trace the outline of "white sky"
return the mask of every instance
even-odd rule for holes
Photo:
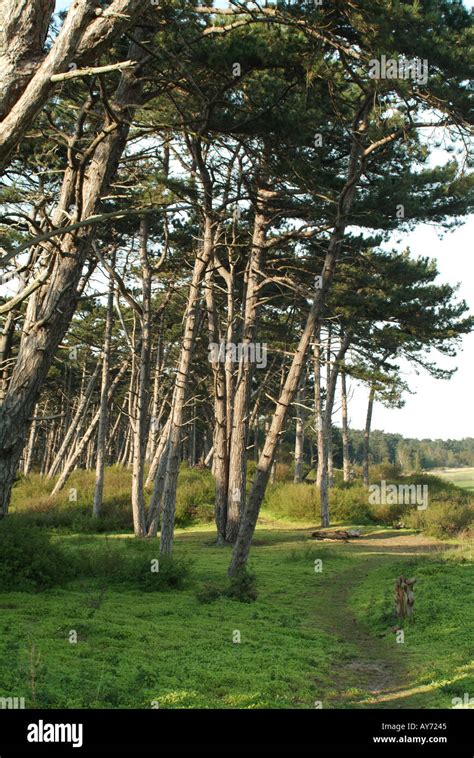
[[[393,432],[398,432],[408,437],[457,438],[474,435],[474,404],[472,400],[473,377],[474,333],[463,338],[462,348],[456,359],[441,358],[440,365],[447,367],[457,366],[457,371],[450,381],[435,380],[424,373],[417,377],[408,365],[402,366],[404,377],[416,395],[406,395],[406,406],[401,409],[385,409],[379,402],[374,405],[373,428]],[[437,259],[440,273],[439,281],[445,281],[452,284],[460,282],[459,296],[465,299],[474,311],[474,293],[473,289],[474,273],[474,215],[464,225],[440,240],[434,228],[427,225],[420,225],[412,232],[405,235],[400,244],[400,248],[410,247],[414,256],[428,255]],[[355,428],[363,428],[365,417],[367,390],[353,384],[354,394],[350,407],[351,425]],[[71,0],[57,0],[56,11],[67,8]],[[227,5],[223,0],[219,0],[218,6]],[[473,3],[464,1],[467,8]]]

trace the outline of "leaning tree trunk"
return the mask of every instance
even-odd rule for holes
[[[34,407],[58,347],[66,332],[76,307],[83,266],[89,252],[89,230],[85,226],[74,234],[67,234],[56,240],[62,251],[58,254],[56,244],[42,243],[42,273],[48,272],[48,279],[30,296],[17,358],[6,395],[0,409],[0,515],[6,515],[19,461],[24,447]],[[59,203],[52,220],[55,225],[60,226],[64,214],[74,204],[77,191],[81,182],[84,201],[81,211],[81,219],[92,216],[115,175],[127,139],[133,107],[139,101],[141,85],[136,74],[128,71],[122,75],[114,102],[114,112],[121,120],[113,130],[107,125],[107,134],[97,145],[87,166],[79,170],[72,165],[66,169]]]
[[[304,449],[304,411],[303,407],[305,399],[305,373],[303,372],[302,382],[297,394],[296,415],[295,448],[295,458],[294,479],[294,483],[302,483],[303,479]]]
[[[32,465],[35,444],[36,440],[37,426],[37,420],[36,415],[38,412],[38,406],[36,406],[34,412],[34,419],[31,426],[30,431],[27,448],[27,451],[23,472],[26,477],[30,473]]]
[[[330,523],[328,491],[329,479],[328,452],[329,454],[329,438],[331,433],[332,417],[339,366],[340,362],[343,358],[348,348],[349,342],[349,337],[346,333],[343,338],[338,352],[331,369],[331,363],[328,361],[327,378],[326,399],[325,410],[323,416],[323,443],[324,447],[323,452],[323,475],[321,479],[320,488],[321,527],[329,527]]]
[[[349,445],[348,418],[347,388],[346,375],[345,371],[341,370],[341,402],[342,424],[342,442],[343,464],[343,482],[350,482],[350,468]]]
[[[217,545],[225,544],[227,517],[227,501],[229,466],[226,413],[227,409],[226,386],[226,374],[224,364],[220,355],[213,355],[212,350],[210,356],[213,379],[214,411],[215,419],[213,441],[214,452],[213,461],[213,474],[216,482],[215,499],[215,519],[217,531]],[[208,321],[209,343],[220,344],[218,320],[216,310],[213,274],[213,270],[209,269],[206,275],[206,285],[205,292]]]
[[[283,388],[277,403],[269,432],[266,439],[243,516],[229,568],[229,575],[233,576],[246,564],[260,508],[265,492],[279,439],[285,422],[288,410],[298,386],[305,361],[306,353],[312,336],[320,327],[321,316],[331,285],[338,256],[353,203],[357,185],[364,167],[364,148],[360,136],[366,131],[368,115],[373,104],[373,98],[367,97],[364,103],[357,113],[353,124],[351,153],[346,182],[339,198],[337,214],[324,262],[321,286],[315,293],[315,297]]]
[[[370,434],[374,401],[376,392],[375,383],[371,383],[368,402],[363,444],[363,483],[365,487],[369,488],[369,462],[370,440]]]
[[[202,248],[195,261],[187,304],[183,341],[177,370],[171,415],[166,471],[163,491],[162,522],[160,540],[160,553],[169,556],[172,552],[174,533],[177,482],[179,469],[179,460],[181,433],[185,398],[195,340],[201,285],[214,248],[215,227],[210,216],[206,215],[204,225],[203,243]]]
[[[75,465],[80,459],[87,447],[98,425],[100,416],[100,408],[94,415],[86,431],[71,452],[59,477],[50,495],[54,495],[62,489]],[[108,394],[108,402],[110,404],[117,388],[124,377],[129,366],[129,360],[125,360],[122,364],[116,376],[109,387]]]
[[[99,357],[92,375],[80,399],[76,410],[70,424],[67,432],[59,448],[47,473],[47,478],[49,479],[56,475],[59,470],[69,446],[77,431],[83,423],[90,403],[91,398],[100,370],[103,357]]]
[[[143,10],[143,0],[115,0],[107,7],[107,13],[98,14],[95,5],[87,0],[75,0],[70,6],[62,27],[47,51],[44,50],[49,25],[55,4],[50,0],[31,0],[20,2],[16,0],[0,0],[0,14],[2,21],[0,32],[0,168],[4,168],[22,137],[51,96],[57,81],[55,77],[67,71],[71,61],[77,65],[93,63],[111,44],[112,40],[133,23],[133,19]]]
[[[140,225],[140,256],[142,280],[141,348],[137,377],[138,387],[137,398],[135,406],[136,412],[133,431],[134,435],[132,481],[132,510],[135,535],[141,537],[146,535],[145,501],[144,492],[144,472],[147,437],[147,414],[150,397],[149,389],[150,381],[151,325],[151,294],[152,272],[148,259],[147,249],[148,239],[148,228],[147,219],[143,218]]]
[[[102,509],[105,461],[106,451],[106,441],[108,426],[108,413],[109,407],[108,398],[108,394],[110,379],[110,360],[113,320],[114,298],[114,278],[110,274],[109,289],[107,303],[103,353],[102,364],[102,373],[97,443],[95,486],[92,515],[99,518]],[[111,265],[114,265],[115,259],[115,255]]]
[[[232,543],[236,540],[243,510],[245,506],[246,488],[247,453],[248,424],[250,413],[250,394],[253,369],[249,353],[245,353],[253,342],[256,331],[259,303],[259,284],[264,261],[266,232],[269,225],[268,200],[276,194],[261,186],[257,193],[257,205],[255,215],[251,250],[247,273],[244,319],[241,342],[242,352],[238,370],[234,397],[229,459],[229,472],[227,508],[226,541]]]

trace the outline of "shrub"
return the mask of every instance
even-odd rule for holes
[[[373,522],[383,524],[387,524],[391,525],[398,522],[403,519],[404,520],[405,515],[411,511],[415,506],[405,503],[396,503],[392,504],[384,503],[379,504],[369,504],[368,508],[370,517]]]
[[[407,525],[424,531],[428,534],[438,538],[444,539],[456,536],[469,528],[474,522],[474,510],[467,504],[447,502],[448,503],[438,503],[431,505],[424,511],[416,510],[412,510],[405,520]]]
[[[182,589],[185,585],[189,575],[189,568],[187,563],[183,560],[162,556],[159,560],[157,571],[152,571],[150,560],[136,559],[132,565],[132,570],[130,573],[130,577],[139,589],[146,592],[155,591],[162,591]]]
[[[313,484],[280,483],[268,488],[264,503],[267,509],[277,516],[293,519],[304,519],[310,521],[319,521],[320,513],[320,500],[318,488]],[[367,523],[370,519],[367,490],[359,483],[354,483],[343,488],[337,487],[329,489],[329,510],[332,521]]]
[[[196,598],[199,602],[204,604],[213,602],[223,595],[224,591],[221,586],[215,583],[209,582],[204,585],[196,594]]]
[[[59,546],[52,542],[48,534],[34,526],[25,527],[24,521],[12,515],[0,520],[0,552],[1,560],[0,583],[0,591],[9,591],[14,590],[25,591],[40,590],[63,583],[71,577],[71,564]]]
[[[401,475],[401,466],[398,464],[393,464],[388,461],[384,461],[384,462],[370,466],[370,480],[376,482],[381,480],[392,481],[399,479]]]
[[[231,577],[229,587],[226,589],[224,594],[229,598],[243,602],[249,603],[257,600],[256,575],[244,567],[239,569],[235,576]]]
[[[214,602],[221,597],[225,597],[242,602],[249,603],[257,600],[256,575],[244,567],[237,572],[235,576],[231,577],[228,586],[224,587],[216,582],[207,582],[196,594],[197,600],[202,603],[209,603]]]
[[[264,502],[265,507],[269,509],[274,515],[288,518],[313,520],[318,517],[319,511],[319,496],[314,485],[287,483],[278,483],[268,487]]]
[[[350,486],[343,488],[331,488],[329,491],[329,511],[331,519],[335,521],[358,523],[362,524],[367,523],[371,520],[371,516],[368,501],[368,492],[360,482],[355,482]]]
[[[215,484],[211,472],[205,469],[194,469],[187,467],[182,467],[179,474],[176,502],[176,524],[183,527],[188,525],[194,521],[212,521],[214,514]]]

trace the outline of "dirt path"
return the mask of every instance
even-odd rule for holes
[[[445,549],[443,545],[420,535],[388,531],[368,535],[348,545],[338,545],[338,550],[346,550],[351,557],[351,566],[324,580],[321,585],[322,594],[318,601],[318,627],[331,634],[336,635],[346,648],[347,654],[344,660],[338,662],[334,670],[334,687],[332,693],[326,697],[326,707],[411,708],[410,698],[419,694],[410,684],[413,680],[413,668],[417,665],[404,645],[397,644],[394,631],[393,637],[376,636],[356,619],[351,609],[351,600],[358,587],[372,570],[405,556],[428,554]]]

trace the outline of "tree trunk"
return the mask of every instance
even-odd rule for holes
[[[94,371],[84,392],[78,404],[76,411],[58,451],[47,473],[47,478],[50,479],[58,473],[60,467],[63,462],[65,454],[72,440],[81,429],[86,417],[92,395],[99,373],[102,361],[102,357],[100,357],[95,367]]]
[[[86,449],[89,442],[97,427],[100,416],[100,408],[93,417],[87,430],[78,443],[72,451],[66,462],[63,470],[55,486],[52,491],[51,495],[55,494],[61,490],[66,482],[72,469],[83,453]],[[109,387],[108,396],[108,402],[110,403],[117,388],[121,381],[124,377],[129,366],[129,360],[123,362],[119,371]]]
[[[257,205],[255,214],[251,250],[247,273],[244,319],[241,342],[242,354],[238,370],[233,407],[232,428],[230,443],[228,492],[227,503],[226,541],[232,543],[236,540],[243,510],[245,506],[246,486],[248,424],[250,413],[250,394],[253,369],[249,353],[244,353],[253,342],[255,336],[258,314],[260,273],[263,267],[265,250],[265,239],[269,221],[267,206],[270,198],[275,194],[261,186],[257,193]]]
[[[66,332],[75,310],[83,266],[89,251],[89,231],[84,228],[74,235],[70,234],[56,240],[63,253],[58,255],[56,245],[43,243],[42,252],[43,271],[49,269],[53,260],[53,269],[48,280],[30,296],[17,359],[6,395],[0,409],[0,515],[6,515],[16,472],[28,432],[31,415],[57,349]],[[93,214],[116,172],[119,160],[125,146],[133,109],[139,100],[141,85],[135,75],[128,70],[121,78],[114,102],[115,114],[123,119],[115,130],[107,134],[97,146],[85,172],[82,187],[83,204],[81,210],[83,220]],[[65,172],[58,209],[53,216],[53,223],[59,225],[64,214],[74,202],[77,182],[81,180],[75,167],[68,167]]]
[[[37,421],[36,416],[38,413],[38,406],[35,406],[34,415],[35,417],[32,423],[30,430],[24,467],[23,472],[26,477],[30,473],[32,464],[34,448],[36,439],[37,425]]]
[[[215,519],[217,531],[217,545],[226,544],[227,506],[228,480],[229,474],[229,465],[227,431],[227,418],[226,371],[224,364],[219,355],[215,356],[211,352],[210,356],[213,375],[214,401],[214,415],[215,419],[213,441],[214,454],[213,459],[213,474],[216,482],[215,499]],[[213,270],[209,270],[206,274],[206,285],[205,292],[208,321],[209,343],[220,344],[218,322],[215,304],[215,298],[213,276]]]
[[[108,8],[108,13],[98,17],[93,3],[88,0],[76,0],[71,5],[63,25],[46,55],[44,49],[49,23],[54,7],[52,0],[29,0],[23,3],[16,0],[0,0],[0,14],[3,21],[0,37],[0,168],[4,168],[12,152],[37,115],[47,102],[56,85],[51,76],[67,71],[69,64],[93,59],[109,46],[113,38],[133,22],[133,18],[142,10],[142,0],[115,0]]]
[[[375,396],[375,383],[371,383],[368,402],[363,444],[363,483],[365,487],[369,488],[369,460],[370,438],[370,433],[374,400]]]
[[[302,370],[305,364],[305,357],[312,335],[319,330],[321,315],[332,281],[339,252],[353,203],[356,188],[364,167],[364,149],[360,136],[366,131],[368,115],[373,104],[373,99],[367,97],[362,106],[357,112],[352,128],[352,144],[346,182],[339,198],[336,220],[325,258],[321,286],[315,293],[315,297],[283,388],[277,403],[270,430],[266,439],[243,516],[229,568],[229,575],[233,576],[246,564],[260,508],[265,492],[279,438],[283,428],[288,410],[298,386]]]
[[[149,505],[149,509],[147,517],[147,537],[156,537],[159,527],[162,499],[167,462],[169,450],[169,434],[171,423],[171,415],[170,415],[161,434],[156,453],[157,464],[153,481],[153,490]]]
[[[139,364],[137,374],[138,383],[137,400],[135,406],[133,458],[132,483],[132,510],[135,536],[144,537],[146,533],[145,503],[144,492],[144,472],[147,436],[147,415],[150,397],[149,389],[150,381],[151,322],[151,296],[152,272],[149,264],[147,251],[148,237],[148,224],[146,218],[142,218],[140,226],[140,254],[142,285],[141,347]]]
[[[215,228],[210,216],[206,215],[204,225],[203,246],[195,261],[187,304],[183,341],[175,382],[175,389],[171,411],[169,446],[165,479],[163,493],[162,524],[160,540],[160,554],[170,555],[173,547],[177,481],[179,470],[179,457],[184,404],[187,386],[195,340],[201,286],[208,264],[213,252]]]
[[[104,343],[102,361],[102,373],[99,416],[97,440],[97,450],[96,465],[95,486],[92,515],[99,518],[102,509],[104,476],[107,432],[108,428],[108,394],[110,379],[110,357],[113,322],[114,296],[114,278],[110,274],[109,288],[107,301]],[[115,263],[115,253],[112,262],[113,267]]]
[[[330,524],[328,495],[329,477],[328,456],[330,432],[332,423],[332,414],[340,362],[343,358],[348,348],[349,342],[349,336],[346,334],[341,342],[340,348],[335,358],[333,366],[328,361],[326,397],[326,403],[324,412],[322,417],[323,427],[323,463],[320,487],[321,526],[326,529]]]
[[[350,482],[350,468],[349,445],[348,418],[347,387],[346,378],[346,374],[344,370],[341,370],[341,399],[342,421],[342,441],[343,463],[343,482]]]
[[[315,333],[314,338],[313,359],[314,371],[315,415],[315,421],[317,436],[317,469],[316,486],[319,488],[321,484],[324,456],[323,418],[321,386],[321,329],[319,328]]]
[[[296,417],[295,452],[294,483],[302,483],[303,479],[304,449],[304,420],[305,414],[302,406],[305,401],[305,387],[306,381],[305,372],[303,372],[302,382],[297,394]]]

